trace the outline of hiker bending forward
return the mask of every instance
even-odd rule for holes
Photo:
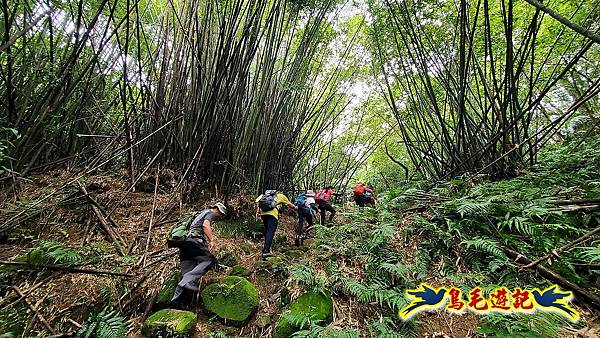
[[[307,193],[302,193],[296,197],[294,203],[297,207],[298,213],[298,221],[297,226],[295,230],[296,235],[295,240],[295,245],[297,246],[302,245],[303,240],[307,237],[307,233],[314,226],[313,219],[313,213],[316,215],[319,211],[318,207],[314,198],[315,194],[313,190],[309,190],[305,192]],[[303,229],[304,221],[306,220],[308,226],[305,232]]]
[[[293,209],[297,209],[297,207],[292,203],[289,200],[285,195],[274,190],[268,190],[256,199],[257,207],[257,217],[260,215],[264,225],[264,234],[265,240],[262,253],[262,258],[265,259],[272,256],[271,247],[279,219],[279,215],[283,206],[287,206]]]
[[[215,265],[217,261],[213,254],[216,244],[212,231],[211,225],[214,220],[221,218],[227,214],[227,208],[221,203],[216,203],[214,206],[199,213],[192,221],[187,238],[180,246],[180,265],[182,278],[177,285],[175,292],[171,301],[174,308],[181,308],[183,301],[183,293],[185,289],[193,291],[198,291],[198,280],[211,268]]]
[[[377,200],[373,189],[367,186],[363,182],[358,182],[352,191],[353,193],[354,199],[356,203],[359,207],[364,208],[366,204],[369,204],[375,206]]]
[[[326,219],[326,212],[328,211],[330,212],[329,221],[328,223],[332,223],[336,213],[336,211],[331,204],[330,201],[331,196],[334,195],[333,186],[329,186],[319,191],[316,196],[315,199],[318,205],[320,212],[320,225],[326,225],[325,221]]]

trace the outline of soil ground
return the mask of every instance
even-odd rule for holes
[[[55,171],[34,176],[21,187],[17,200],[9,196],[3,196],[1,223],[6,222],[18,212],[25,209],[39,209],[39,216],[29,221],[25,231],[19,234],[15,241],[0,245],[0,260],[10,260],[28,253],[42,240],[55,240],[90,257],[101,257],[93,263],[93,269],[125,272],[132,275],[128,278],[101,275],[57,272],[46,274],[23,272],[16,278],[5,283],[13,285],[26,294],[29,302],[37,305],[40,314],[59,332],[67,333],[75,331],[91,312],[98,311],[108,301],[119,306],[129,319],[131,337],[140,337],[140,324],[147,306],[166,279],[178,270],[177,249],[168,249],[165,244],[166,235],[181,212],[201,209],[215,201],[208,200],[198,204],[184,204],[177,193],[172,193],[173,180],[161,179],[156,196],[153,191],[125,193],[129,185],[122,174],[89,176],[84,182],[90,194],[110,217],[115,225],[114,230],[122,237],[127,248],[124,256],[118,253],[113,242],[100,227],[98,219],[88,202],[75,185],[61,189],[70,176],[66,171]],[[239,195],[230,199],[229,204],[237,220],[216,222],[214,231],[218,239],[216,254],[222,264],[206,274],[201,283],[201,287],[228,275],[233,265],[243,265],[250,273],[247,278],[257,287],[260,297],[259,309],[250,322],[241,328],[228,327],[206,314],[198,305],[199,320],[196,329],[196,337],[207,337],[212,333],[220,332],[237,337],[269,337],[283,309],[282,297],[294,299],[302,290],[281,272],[268,268],[260,257],[262,242],[260,228],[252,227],[253,197]],[[422,337],[473,337],[480,317],[474,315],[455,316],[447,313],[424,313],[419,316]],[[350,298],[334,296],[334,326],[363,330],[369,322],[377,319],[381,311],[376,304],[361,304]],[[272,250],[279,255],[298,250],[301,254],[287,260],[290,264],[310,255],[308,244],[299,248],[293,245],[295,218],[291,212],[283,215]],[[17,307],[18,299],[13,292],[9,292],[0,299],[1,307]],[[413,253],[419,241],[404,243],[399,237],[395,245],[402,252]],[[27,317],[33,334],[42,327],[38,320],[29,313]],[[572,335],[583,337],[593,337],[594,331],[583,331]],[[45,197],[45,201],[35,207],[35,202]],[[272,325],[263,325],[267,315]]]

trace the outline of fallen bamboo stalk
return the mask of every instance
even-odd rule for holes
[[[101,270],[89,269],[84,269],[58,265],[44,264],[31,264],[26,262],[4,261],[0,261],[0,265],[6,265],[21,266],[33,270],[47,269],[57,271],[62,271],[72,273],[78,273],[96,275],[106,275],[127,277],[131,277],[134,275],[128,273],[105,271]]]
[[[578,267],[587,268],[591,270],[599,270],[600,268],[600,264],[588,263],[571,263],[573,266]]]
[[[148,302],[144,311],[140,319],[140,325],[143,325],[144,322],[147,318],[158,296],[159,291],[157,288],[155,291],[154,289],[152,296]]]
[[[57,274],[54,274],[50,276],[35,284],[29,288],[24,292],[22,292],[24,296],[18,296],[20,297],[5,306],[5,305],[9,300],[10,302],[9,296],[0,303],[0,308],[4,309],[4,310],[9,308],[13,306],[31,293],[37,289],[37,288],[46,283],[57,276]]]
[[[73,331],[73,332],[58,333],[58,334],[47,336],[44,338],[57,338],[70,337],[74,335],[75,335],[76,332]]]
[[[163,149],[161,149],[148,164],[138,176],[126,191],[125,193],[114,205],[110,211],[107,215],[110,217],[116,210],[135,187],[137,183],[143,176],[163,151]]]
[[[576,239],[556,249],[551,250],[548,254],[524,266],[524,268],[531,268],[539,264],[545,260],[551,258],[554,254],[554,256],[558,257],[560,253],[572,247],[589,239],[597,233],[600,233],[600,228],[596,219],[595,218],[591,221],[597,227]]]
[[[154,270],[149,270],[141,276],[133,283],[132,287],[119,298],[119,302],[122,302],[128,296],[148,278],[152,273],[153,272],[157,271],[156,269]],[[177,252],[173,252],[171,253],[166,255],[150,263],[143,268],[147,268],[151,266],[159,263],[165,261],[165,260],[174,256],[178,253]],[[123,307],[124,308],[133,300],[131,299],[127,301]]]
[[[533,267],[543,276],[547,279],[570,289],[582,299],[586,300],[590,304],[594,306],[595,308],[600,309],[600,297],[588,292],[576,284],[566,279],[555,272],[541,265]],[[525,256],[511,249],[502,246],[502,250],[511,258],[514,259],[515,262],[523,264],[527,264],[531,263],[531,260]]]
[[[547,210],[552,211],[556,211],[566,213],[572,213],[587,212],[591,212],[600,210],[600,205],[583,205],[585,206],[580,206],[569,208],[551,208]]]
[[[29,301],[17,286],[12,286],[13,290],[21,297],[22,297],[31,310],[38,318],[43,325],[54,335],[58,334],[57,333],[54,328],[50,325],[39,311],[37,307]]]
[[[579,199],[575,200],[553,200],[547,201],[548,204],[557,205],[557,206],[574,205],[598,204],[600,204],[600,199]]]
[[[79,182],[78,183],[81,192],[85,195],[88,200],[89,201],[93,211],[100,222],[102,227],[116,246],[117,250],[121,255],[121,256],[125,256],[126,254],[123,248],[124,243],[122,243],[118,235],[114,230],[108,223],[102,212],[98,206],[98,204],[88,193],[84,186]]]
[[[155,180],[155,185],[151,215],[148,229],[147,234],[145,249],[143,255],[142,262],[142,266],[145,267],[146,265],[146,259],[148,252],[151,239],[151,233],[153,225],[154,220],[154,216],[156,207],[157,191],[159,175],[158,174],[159,170],[157,170]]]

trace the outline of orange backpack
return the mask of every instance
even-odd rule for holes
[[[358,185],[352,190],[355,197],[356,196],[363,196],[365,194],[366,190],[366,186],[364,185]]]

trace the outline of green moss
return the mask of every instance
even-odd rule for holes
[[[249,275],[250,275],[250,271],[243,266],[241,265],[234,265],[229,275],[232,276],[236,276],[245,277]]]
[[[148,337],[188,337],[192,335],[196,324],[196,316],[193,312],[170,309],[165,309],[157,312],[150,316],[144,323],[142,333]]]
[[[258,292],[254,285],[244,278],[235,276],[228,276],[220,283],[216,283],[209,285],[203,289],[201,294],[204,305],[207,310],[220,318],[235,324],[242,324],[246,322],[257,308],[259,299]]]
[[[331,320],[333,313],[333,303],[331,297],[318,292],[307,292],[296,299],[289,307],[289,316],[295,318],[307,318],[313,321],[322,321],[327,322]],[[286,338],[291,336],[300,329],[284,317],[282,317],[279,322],[275,330],[273,337],[276,338]]]
[[[166,306],[169,304],[172,297],[175,291],[177,284],[181,278],[181,274],[177,272],[174,272],[166,279],[161,288],[157,296],[156,303],[157,306],[162,307]]]

